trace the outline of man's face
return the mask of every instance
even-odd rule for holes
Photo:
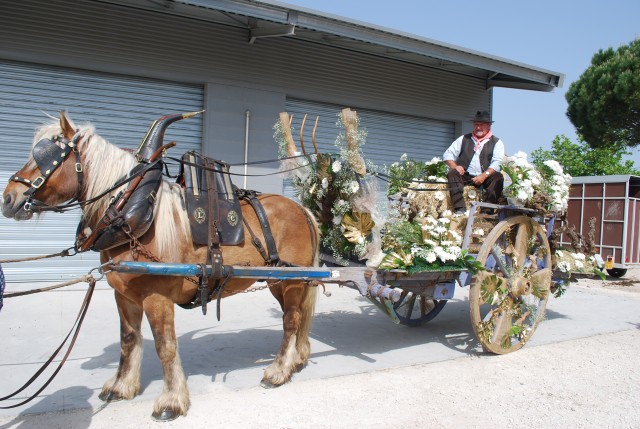
[[[482,138],[487,135],[491,128],[491,123],[483,122],[474,122],[473,134],[474,134],[476,138]]]

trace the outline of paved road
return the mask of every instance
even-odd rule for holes
[[[640,346],[640,293],[592,285],[581,280],[560,299],[550,298],[546,318],[524,350],[504,357],[482,355],[469,323],[467,288],[460,289],[437,318],[423,327],[411,328],[394,325],[371,304],[352,289],[332,287],[332,297],[320,296],[312,336],[312,356],[309,364],[289,386],[273,391],[256,388],[263,371],[279,345],[281,316],[275,300],[265,291],[234,297],[223,301],[221,322],[216,322],[213,307],[205,317],[197,310],[177,310],[177,325],[182,361],[188,379],[193,405],[188,417],[171,425],[204,422],[211,412],[227,410],[229,415],[212,417],[212,422],[223,422],[244,409],[254,410],[252,402],[262,399],[268,411],[269,399],[288,394],[313,396],[313,410],[308,417],[317,414],[327,399],[313,395],[317,384],[328,390],[333,383],[348,386],[357,402],[351,405],[343,400],[331,407],[334,413],[337,408],[375,410],[388,408],[387,420],[376,420],[384,427],[405,421],[407,427],[455,427],[466,420],[432,420],[411,421],[397,416],[398,399],[420,387],[412,370],[424,375],[426,368],[434,372],[427,378],[437,383],[427,385],[421,394],[428,396],[434,388],[441,394],[439,408],[430,410],[428,416],[449,415],[451,403],[457,403],[436,381],[441,378],[453,382],[462,377],[481,396],[487,387],[482,379],[494,379],[494,368],[506,370],[521,360],[538,359],[535,354],[543,354],[549,362],[546,373],[567,364],[566,350],[581,349],[579,359],[595,362],[611,359],[608,355],[589,355],[588,341],[595,341],[605,350],[623,340],[624,346],[615,355],[636,367],[638,355],[633,353],[620,356],[620,351]],[[96,293],[75,349],[61,373],[41,395],[29,404],[10,410],[0,410],[0,429],[38,427],[45,421],[51,427],[140,427],[150,423],[151,402],[160,393],[162,376],[149,331],[145,325],[145,354],[142,373],[142,394],[133,401],[112,404],[103,410],[97,396],[104,381],[112,376],[117,366],[119,352],[117,315],[111,290],[102,285]],[[48,357],[72,324],[84,293],[77,289],[6,300],[0,316],[0,342],[3,346],[0,356],[0,396],[22,385]],[[261,425],[245,416],[246,427],[350,427],[348,418],[342,425],[324,415],[325,420],[297,420],[296,425],[273,419]],[[517,409],[522,401],[530,403],[542,398],[505,398],[506,404]],[[511,380],[517,387],[532,382],[531,375],[522,380],[515,377]],[[227,406],[210,401],[210,395],[227,397]],[[480,367],[480,375],[469,375],[468,365]],[[29,415],[60,411],[68,412],[40,417]],[[241,406],[238,410],[226,409],[235,401]],[[639,385],[638,371],[629,375]],[[467,395],[469,390],[457,390],[456,396]],[[623,419],[619,422],[628,427],[637,427]],[[465,418],[463,403],[457,413]]]

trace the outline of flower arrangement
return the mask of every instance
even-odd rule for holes
[[[390,185],[387,193],[391,200],[387,219],[383,227],[380,252],[367,263],[380,269],[405,269],[410,272],[427,271],[467,268],[477,269],[474,259],[461,249],[462,237],[459,231],[459,222],[450,209],[451,203],[447,190],[447,167],[439,157],[427,162],[419,162],[408,158],[405,154],[387,169]]]
[[[569,189],[571,184],[572,177],[564,172],[562,167],[556,160],[548,160],[539,166],[539,172],[542,178],[542,181],[536,191],[547,196],[549,200],[545,207],[547,210],[558,213],[563,213],[567,210],[568,206]]]
[[[390,196],[405,191],[409,184],[418,184],[412,182],[438,182],[447,183],[447,166],[440,158],[434,157],[431,161],[425,162],[418,161],[408,158],[406,153],[401,156],[400,162],[394,162],[391,166],[387,168],[387,174],[389,178],[389,187],[387,193]]]
[[[534,166],[527,161],[527,154],[520,151],[512,156],[506,156],[502,166],[502,171],[510,178],[510,184],[504,188],[503,194],[507,197],[514,198],[523,202],[530,200],[533,196],[535,191],[535,187],[539,186],[542,182],[542,178]]]
[[[382,240],[382,252],[379,256],[379,261],[371,261],[381,269],[393,269],[397,268],[406,269],[411,272],[428,270],[457,269],[464,267],[464,256],[461,248],[462,236],[451,225],[452,211],[446,210],[438,219],[430,215],[422,217],[417,217],[410,221],[403,215],[394,216],[384,225],[384,234]]]
[[[293,153],[288,121],[279,121],[274,127],[274,137],[279,145],[279,153],[281,160],[281,170],[289,172],[296,195],[303,205],[313,213],[320,227],[322,246],[332,254],[337,263],[346,265],[351,258],[361,259],[366,257],[376,236],[375,208],[376,184],[374,179],[366,173],[366,166],[359,147],[365,143],[366,130],[358,130],[359,120],[353,111],[346,109],[339,114],[337,126],[341,131],[335,143],[338,150],[337,154],[316,154],[308,158],[299,158],[292,162],[289,158]]]
[[[585,274],[589,275],[594,274],[598,276],[604,281],[605,275],[600,269],[594,255],[588,256],[581,252],[574,252],[564,249],[557,249],[554,254],[554,260],[557,271],[563,274],[563,281],[552,285],[552,292],[555,297],[561,297],[565,292],[572,274]]]
[[[562,214],[567,210],[568,204],[569,189],[571,182],[571,176],[563,173],[563,168],[557,161],[551,160],[545,161],[541,166],[534,166],[527,161],[527,154],[520,151],[512,156],[506,156],[501,170],[508,176],[510,182],[505,188],[503,192],[506,197],[515,198],[527,206],[538,209],[543,209],[547,211]]]

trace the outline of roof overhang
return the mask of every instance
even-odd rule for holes
[[[291,5],[273,0],[100,0],[100,1],[182,16],[247,29],[247,43],[258,43],[262,37],[287,37],[419,65],[484,80],[487,88],[497,87],[545,91],[550,91],[563,85],[564,74],[547,70],[399,31]]]

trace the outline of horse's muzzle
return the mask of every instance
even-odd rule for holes
[[[33,215],[33,211],[28,211],[24,209],[25,205],[26,199],[18,199],[13,192],[9,192],[2,196],[0,203],[2,207],[2,212],[3,216],[17,220],[26,220],[31,219]]]

